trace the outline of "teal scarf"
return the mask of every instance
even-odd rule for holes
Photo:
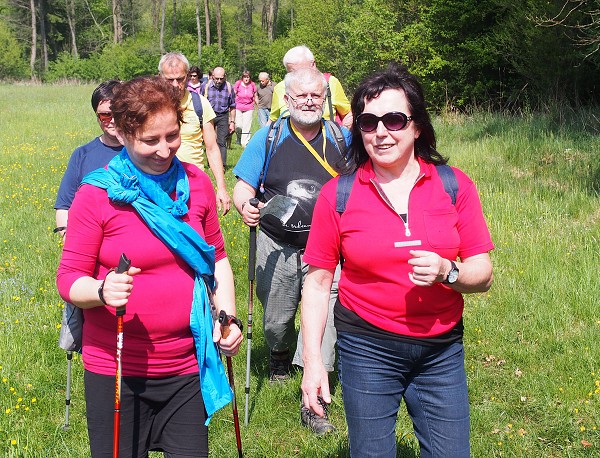
[[[181,163],[175,156],[169,170],[164,174],[156,176],[146,174],[138,169],[131,161],[124,147],[123,151],[109,162],[108,169],[98,169],[85,176],[82,182],[107,190],[108,198],[115,203],[132,205],[155,235],[173,252],[186,261],[196,271],[190,320],[190,327],[194,338],[200,373],[200,381],[203,398],[208,417],[206,423],[208,425],[213,414],[232,401],[233,397],[216,344],[212,341],[213,325],[209,296],[214,285],[215,250],[213,246],[208,245],[196,231],[180,218],[188,212],[187,202],[189,198],[189,180]],[[176,200],[171,200],[170,193],[176,191]]]

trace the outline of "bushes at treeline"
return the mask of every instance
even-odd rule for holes
[[[600,101],[597,85],[600,80],[600,52],[590,54],[589,50],[576,44],[572,29],[540,26],[540,18],[553,17],[562,7],[564,0],[514,2],[507,0],[409,0],[401,2],[382,0],[296,0],[292,2],[280,2],[275,40],[269,42],[262,27],[258,3],[253,16],[254,25],[250,30],[242,24],[239,1],[221,0],[223,23],[222,50],[215,44],[202,47],[202,56],[199,60],[194,4],[180,0],[176,33],[166,26],[164,40],[165,50],[182,51],[193,65],[199,65],[205,72],[217,65],[225,67],[230,80],[235,80],[245,68],[255,77],[261,71],[268,71],[277,82],[285,73],[281,60],[288,48],[305,43],[315,54],[319,70],[336,74],[350,95],[362,79],[393,60],[403,61],[421,78],[431,105],[436,109],[462,109],[475,106],[502,110],[535,109],[548,104],[593,105]],[[132,0],[138,7],[136,29],[119,45],[110,43],[104,31],[102,47],[80,51],[80,58],[73,57],[63,35],[62,48],[57,45],[47,71],[42,72],[37,64],[35,76],[48,83],[66,78],[99,81],[112,78],[128,79],[139,75],[156,74],[160,55],[159,36],[148,24],[148,13],[139,7],[146,0]],[[0,78],[29,78],[28,48],[5,28],[0,26]],[[96,30],[91,26],[84,31],[87,38]],[[211,42],[216,43],[213,17]],[[172,12],[167,4],[167,23]],[[577,23],[576,14],[568,20]]]

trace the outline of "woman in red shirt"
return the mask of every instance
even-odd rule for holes
[[[236,115],[235,119],[236,127],[237,143],[245,147],[250,139],[254,107],[257,89],[255,83],[251,81],[250,71],[244,71],[240,79],[234,85],[236,104]]]
[[[395,425],[400,402],[404,398],[420,445],[422,457],[469,457],[469,411],[462,339],[463,331],[463,293],[486,292],[492,284],[492,264],[488,253],[493,246],[473,181],[457,168],[451,169],[459,186],[454,204],[438,174],[438,168],[447,162],[436,150],[435,135],[420,85],[404,66],[392,64],[387,69],[365,80],[356,91],[351,105],[355,118],[349,155],[356,173],[345,210],[341,213],[336,210],[338,177],[322,187],[315,209],[304,259],[310,266],[303,292],[302,307],[303,359],[305,364],[302,385],[304,402],[317,415],[323,415],[322,403],[331,402],[327,373],[321,360],[320,343],[327,312],[327,303],[335,266],[343,259],[338,301],[335,307],[335,324],[338,334],[339,369],[352,456],[396,457]]]
[[[92,456],[111,456],[113,440],[113,408],[115,396],[116,309],[125,306],[122,358],[120,456],[146,456],[148,450],[160,450],[171,456],[208,456],[208,421],[213,413],[232,399],[217,349],[229,356],[236,354],[242,339],[241,330],[233,324],[226,340],[211,319],[211,297],[217,313],[236,314],[232,274],[219,225],[213,188],[209,177],[193,165],[181,163],[175,156],[181,142],[179,130],[182,119],[179,95],[163,78],[136,78],[122,84],[114,95],[111,105],[117,136],[125,148],[106,167],[86,175],[69,211],[69,231],[58,270],[57,283],[61,297],[84,310],[83,351],[88,429]],[[113,272],[123,251],[133,263],[126,273]]]

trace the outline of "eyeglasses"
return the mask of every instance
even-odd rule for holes
[[[371,132],[377,129],[380,120],[382,122],[386,129],[392,131],[396,131],[404,129],[408,123],[408,122],[412,120],[412,116],[408,116],[401,112],[389,112],[380,117],[370,113],[363,113],[356,118],[356,124],[361,131],[366,132]]]
[[[113,114],[111,112],[105,113],[97,112],[97,118],[98,118],[100,122],[105,123],[107,124],[111,122],[113,118]]]
[[[198,75],[196,74],[190,74],[190,78],[198,78]]]
[[[184,76],[180,77],[174,78],[167,78],[165,77],[164,79],[169,82],[172,83],[173,81],[177,81],[177,83],[181,84],[185,81],[186,77]]]
[[[317,105],[321,103],[324,98],[325,97],[319,95],[301,96],[294,98],[291,94],[287,93],[287,96],[299,106],[303,106],[307,104],[310,100],[315,105]]]
[[[217,77],[213,76],[213,79],[216,81],[220,81],[225,79],[225,75],[224,77]]]

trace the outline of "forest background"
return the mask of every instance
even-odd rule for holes
[[[363,78],[391,60],[401,60],[423,81],[430,104],[437,110],[461,110],[474,107],[502,111],[517,112],[569,106],[598,105],[600,73],[600,0],[413,0],[399,1],[377,0],[0,0],[0,79],[12,81],[30,80],[48,82],[65,80],[100,81],[115,77],[123,79],[156,73],[159,56],[166,51],[181,51],[205,72],[217,65],[224,66],[233,81],[247,68],[256,80],[258,71],[268,71],[276,81],[285,76],[281,58],[292,45],[307,44],[315,54],[318,67],[337,76],[350,94]]]

